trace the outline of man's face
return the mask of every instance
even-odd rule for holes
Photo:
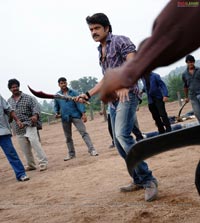
[[[109,27],[103,27],[102,25],[98,24],[90,24],[89,27],[92,37],[95,40],[93,41],[100,42],[101,42],[105,40],[109,32]]]
[[[187,61],[187,65],[188,69],[193,69],[194,67],[195,62],[193,61]]]
[[[60,87],[62,91],[66,91],[67,89],[67,82],[65,81],[60,81],[59,83],[59,87]]]
[[[10,89],[10,91],[11,91],[13,95],[19,95],[20,93],[19,86],[17,84],[13,84]]]

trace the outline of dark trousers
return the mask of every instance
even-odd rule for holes
[[[135,136],[136,137],[136,141],[139,141],[143,139],[142,133],[141,132],[139,128],[135,125],[134,124],[132,131],[132,132]]]
[[[111,121],[110,114],[107,114],[108,128],[109,133],[112,139],[112,145],[114,145],[113,134],[112,130]]]
[[[171,127],[167,113],[165,107],[165,103],[161,100],[163,99],[153,99],[153,103],[148,105],[150,111],[154,120],[155,120],[156,125],[160,134],[171,131]]]

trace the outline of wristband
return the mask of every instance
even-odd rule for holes
[[[92,98],[91,97],[91,96],[88,91],[84,94],[87,95],[88,99]]]

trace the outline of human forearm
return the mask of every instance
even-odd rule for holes
[[[149,74],[153,70],[158,67],[165,66],[170,64],[174,62],[196,49],[200,46],[200,29],[197,28],[200,22],[200,18],[199,7],[177,7],[177,1],[171,0],[163,10],[157,18],[154,23],[152,35],[140,44],[140,46],[134,58],[124,63],[121,67],[114,69],[110,69],[106,71],[105,80],[101,90],[101,98],[104,102],[109,99],[109,95],[118,89],[132,86],[142,75]]]
[[[188,98],[188,87],[187,89],[185,86],[184,91],[185,98]]]
[[[177,1],[172,0],[161,13],[155,21],[152,36],[144,41],[140,46],[136,55],[132,61],[127,62],[127,70],[132,76],[134,83],[141,75],[150,73],[154,69],[158,67],[168,65],[184,56],[188,53],[194,50],[200,46],[200,30],[195,31],[195,36],[191,35],[192,32],[193,34],[196,26],[197,28],[200,21],[200,17],[199,8],[191,8],[187,7],[183,8],[177,7]]]
[[[94,95],[98,94],[100,90],[103,83],[103,79],[97,83],[93,88],[88,91],[89,95],[92,97]]]
[[[10,112],[10,117],[16,121],[17,125],[21,128],[23,128],[24,125],[23,124],[17,116],[15,112],[13,111]]]

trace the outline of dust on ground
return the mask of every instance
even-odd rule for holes
[[[62,161],[67,153],[65,140],[62,128],[60,122],[49,125],[44,125],[40,133],[42,141],[42,145],[49,159],[49,163],[48,170],[40,173],[39,170],[27,172],[31,179],[26,182],[16,182],[12,169],[0,149],[0,218],[2,223],[71,223],[90,223],[94,222],[107,223],[124,223],[141,222],[148,223],[152,222],[157,223],[178,223],[199,222],[200,204],[199,197],[194,184],[194,175],[195,169],[200,157],[200,153],[199,146],[191,146],[163,153],[155,156],[147,160],[149,167],[159,182],[159,195],[157,200],[149,203],[144,201],[144,191],[142,190],[125,194],[119,191],[119,187],[128,184],[131,180],[128,174],[125,163],[115,149],[108,149],[111,141],[107,128],[107,124],[102,116],[96,114],[93,121],[86,122],[87,129],[95,146],[100,155],[96,157],[92,157],[87,153],[87,148],[78,132],[73,127],[73,137],[77,154],[77,158],[66,162]],[[147,107],[141,107],[137,113],[140,127],[143,132],[155,131],[156,128]],[[175,102],[166,104],[168,114],[173,116],[178,114],[179,106],[178,102]],[[15,137],[13,137],[14,144],[24,164],[25,160],[20,150]],[[182,111],[183,114],[191,110],[189,103]]]

